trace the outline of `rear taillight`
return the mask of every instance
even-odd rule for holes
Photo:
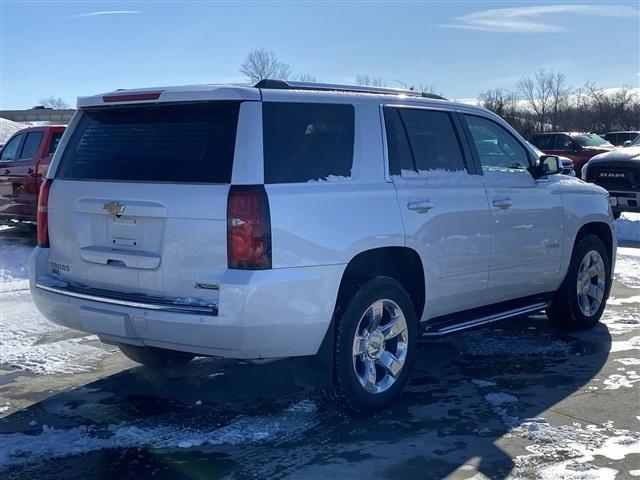
[[[270,211],[266,192],[263,185],[249,185],[245,186],[237,185],[230,187],[228,199],[227,216],[227,252],[229,268],[254,270],[271,268],[272,262]]]
[[[45,179],[41,185],[38,198],[37,215],[37,243],[39,247],[48,248],[49,246],[48,219],[48,208],[49,192],[51,187],[52,181],[51,179]]]

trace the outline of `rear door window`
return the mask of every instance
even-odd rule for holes
[[[19,159],[24,160],[31,159],[37,154],[44,136],[44,132],[32,132],[27,134],[26,138],[23,145]]]
[[[350,180],[353,161],[355,120],[353,106],[346,104],[264,102],[263,110],[264,181],[269,184],[280,183],[295,183],[328,180]]]
[[[85,180],[191,183],[230,183],[240,102],[209,102],[196,104],[118,107],[85,111],[70,139],[63,154],[57,176],[62,179]]]
[[[531,139],[531,143],[533,143],[538,149],[543,150],[552,150],[553,136],[549,135],[537,135]]]
[[[450,171],[465,170],[464,160],[455,128],[448,112],[422,109],[385,107],[385,118],[389,158],[389,166],[391,175],[398,175],[407,170],[422,172],[437,170]]]

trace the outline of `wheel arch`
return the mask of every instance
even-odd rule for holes
[[[349,292],[350,286],[367,280],[376,276],[388,276],[399,282],[407,292],[414,306],[416,317],[419,321],[424,310],[426,298],[424,267],[419,255],[413,248],[401,246],[391,246],[370,249],[360,252],[349,261],[342,276],[338,291],[337,306],[342,301],[342,297]]]
[[[614,240],[612,231],[610,225],[604,222],[595,221],[583,224],[576,234],[574,241],[572,251],[573,252],[579,240],[588,235],[595,235],[602,241],[605,246],[609,258],[610,266],[613,266],[613,260],[614,262],[613,254]]]

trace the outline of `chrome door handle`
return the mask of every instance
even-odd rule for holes
[[[407,205],[407,209],[415,211],[419,213],[425,213],[427,212],[435,206],[429,201],[427,200],[423,201],[421,201],[409,202]]]
[[[512,206],[513,205],[513,201],[509,198],[503,198],[501,199],[494,199],[492,203],[493,203],[493,205],[502,209],[506,209]]]

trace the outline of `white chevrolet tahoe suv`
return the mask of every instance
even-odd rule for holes
[[[550,321],[563,328],[585,329],[597,324],[608,296],[617,248],[608,196],[602,188],[560,174],[557,156],[538,157],[524,139],[499,117],[483,109],[416,92],[265,80],[253,87],[212,85],[119,91],[78,99],[78,109],[61,141],[40,194],[38,244],[30,259],[30,284],[35,304],[46,317],[63,326],[97,334],[104,342],[117,344],[128,357],[150,366],[186,362],[198,355],[245,359],[300,357],[313,381],[331,388],[338,400],[352,409],[373,410],[386,407],[399,395],[407,380],[419,340],[545,309]]]

